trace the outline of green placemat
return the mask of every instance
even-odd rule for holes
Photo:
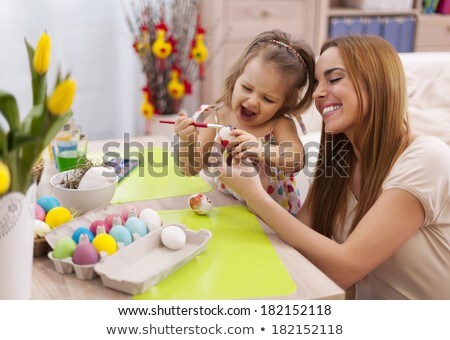
[[[137,299],[234,299],[257,298],[288,295],[296,291],[296,286],[274,249],[255,216],[242,206],[215,207],[208,215],[197,215],[189,210],[160,211],[159,213],[164,223],[183,223],[193,230],[206,229],[212,231],[212,236],[208,243],[205,251],[194,259],[143,294],[133,296]]]
[[[207,192],[212,190],[211,185],[198,176],[187,177],[176,173],[174,161],[170,150],[164,150],[158,147],[144,150],[144,167],[141,166],[134,169],[119,183],[116,191],[111,203],[122,203],[188,195]],[[94,154],[87,157],[93,156],[93,158],[101,158],[101,154]],[[131,150],[131,157],[134,158],[135,150]]]

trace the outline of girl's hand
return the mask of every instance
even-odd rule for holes
[[[237,137],[227,146],[228,151],[232,154],[233,159],[241,160],[249,157],[252,161],[260,162],[259,161],[264,159],[264,148],[261,143],[259,139],[253,135],[243,130],[239,129],[234,129],[229,133]]]
[[[198,132],[195,126],[191,125],[194,121],[192,118],[188,118],[184,112],[179,112],[178,117],[175,123],[174,129],[176,134],[179,136],[180,142],[188,142],[189,144],[193,143],[197,141],[198,133]]]

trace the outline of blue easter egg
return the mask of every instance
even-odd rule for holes
[[[141,236],[142,236],[146,235],[148,231],[145,223],[140,219],[136,217],[129,217],[125,223],[125,227],[129,230],[131,234],[137,233]]]
[[[88,228],[84,227],[79,227],[74,231],[72,235],[72,238],[78,245],[80,237],[82,234],[86,234],[88,236],[89,240],[89,241],[91,244],[94,238],[94,235]]]
[[[42,196],[38,198],[36,203],[44,210],[46,214],[52,209],[56,207],[60,207],[60,203],[55,197],[51,196]]]
[[[132,243],[132,236],[129,230],[125,227],[121,225],[116,225],[110,230],[109,234],[115,239],[116,243],[122,242],[120,243],[122,243],[126,246]]]

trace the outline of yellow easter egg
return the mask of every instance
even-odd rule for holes
[[[64,207],[55,207],[48,211],[48,212],[45,219],[45,223],[47,223],[51,229],[53,229],[71,220],[72,219],[72,215],[70,211],[66,208]]]
[[[117,250],[117,246],[116,242],[112,236],[108,234],[102,233],[104,234],[99,234],[93,239],[92,244],[96,249],[99,253],[103,251],[110,255],[114,254]]]

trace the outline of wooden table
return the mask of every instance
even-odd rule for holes
[[[57,273],[52,262],[46,256],[34,257],[33,271],[32,299],[131,299],[130,295],[104,287],[99,277],[89,281],[78,280],[75,275],[62,275]],[[267,225],[260,220],[262,226],[277,253],[290,274],[297,287],[297,291],[289,296],[274,296],[273,299],[343,299],[345,294],[343,290],[339,287],[317,268],[293,248],[281,241]],[[186,209],[187,196],[183,196],[132,203],[139,208],[148,207],[157,210]],[[53,164],[50,160],[46,159],[45,168],[38,190],[38,196],[51,193],[49,180],[55,172]],[[215,206],[236,205],[240,204],[237,200],[221,193],[215,189],[208,194]],[[145,147],[150,142],[157,146],[167,142],[167,138],[158,136],[134,138],[133,140],[142,143]],[[105,141],[90,141],[89,146],[89,152],[101,151]]]

